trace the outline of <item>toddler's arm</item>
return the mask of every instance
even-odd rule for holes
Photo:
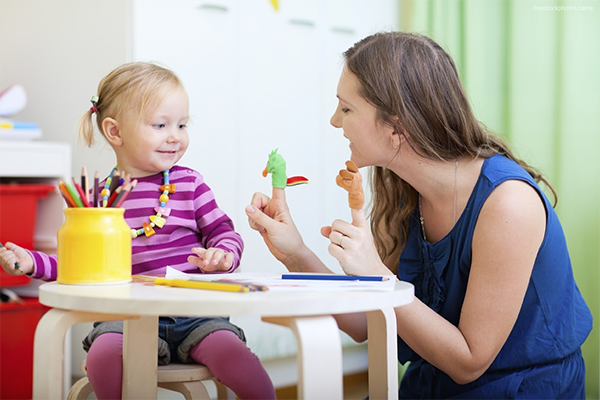
[[[11,275],[31,274],[33,271],[33,260],[29,255],[26,250],[8,241],[5,246],[0,246],[0,264],[5,272]]]
[[[0,264],[6,273],[13,275],[19,275],[26,274],[33,278],[48,281],[56,280],[57,263],[57,259],[56,255],[48,255],[39,251],[27,250],[11,242],[7,242],[4,247],[0,248]],[[15,269],[15,263],[19,264],[19,269]]]

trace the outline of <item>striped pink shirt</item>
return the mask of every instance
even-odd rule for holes
[[[169,173],[169,183],[175,184],[176,192],[169,195],[167,206],[171,211],[163,228],[154,227],[155,235],[147,237],[143,234],[132,240],[132,274],[157,273],[164,273],[167,265],[183,272],[202,273],[200,269],[187,261],[193,247],[218,248],[234,254],[234,264],[228,272],[235,270],[239,265],[243,248],[242,238],[234,229],[233,222],[218,206],[212,192],[199,173],[186,167],[174,166]],[[154,208],[159,206],[160,187],[163,183],[162,172],[154,175],[138,179],[135,189],[131,192],[122,205],[125,209],[125,220],[132,229],[138,229],[142,227],[143,222],[150,222],[149,217],[156,214]],[[34,272],[31,277],[46,280],[56,280],[56,256],[35,251],[31,251],[34,261]],[[102,181],[101,188],[105,185]]]

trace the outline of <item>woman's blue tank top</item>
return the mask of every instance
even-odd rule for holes
[[[412,361],[402,380],[400,394],[401,398],[519,398],[519,393],[530,398],[557,398],[564,396],[579,397],[584,392],[583,381],[585,370],[580,350],[592,327],[592,316],[575,283],[564,233],[551,203],[529,174],[515,162],[501,155],[496,155],[485,160],[479,177],[465,209],[453,228],[444,238],[432,245],[423,239],[420,228],[417,207],[411,218],[407,243],[401,255],[398,271],[399,278],[414,284],[416,297],[457,327],[471,267],[471,247],[474,230],[481,208],[492,191],[502,182],[515,179],[525,181],[535,188],[543,200],[547,216],[545,236],[538,253],[519,316],[505,344],[487,371],[477,381],[464,385],[458,385],[447,375],[425,361],[415,353],[398,337],[398,358],[401,363]],[[565,392],[566,388],[557,386],[573,386],[573,392]]]

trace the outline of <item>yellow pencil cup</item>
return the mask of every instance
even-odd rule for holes
[[[58,249],[57,282],[63,284],[106,284],[125,283],[131,281],[131,231],[124,219],[124,209],[120,208],[64,208],[65,220],[58,232]]]

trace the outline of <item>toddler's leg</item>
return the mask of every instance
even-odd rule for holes
[[[192,359],[199,363],[206,365],[217,380],[235,392],[238,397],[243,400],[250,399],[276,399],[275,391],[269,376],[257,357],[234,332],[226,330],[219,330],[212,333],[190,349],[190,355]]]
[[[89,350],[86,361],[87,376],[93,388],[97,399],[102,400],[106,400],[121,399],[122,377],[122,363],[123,341],[123,335],[119,333],[104,333],[96,338],[92,344]]]

